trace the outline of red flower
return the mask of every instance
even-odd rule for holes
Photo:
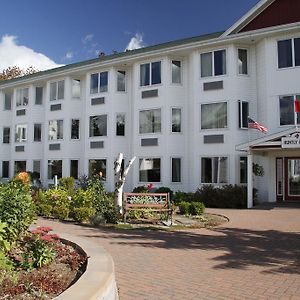
[[[149,190],[152,189],[153,185],[152,183],[151,183],[147,185],[147,189]]]

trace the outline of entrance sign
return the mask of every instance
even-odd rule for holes
[[[281,142],[282,149],[283,148],[300,148],[300,133],[298,132],[297,132],[288,137],[282,137]]]

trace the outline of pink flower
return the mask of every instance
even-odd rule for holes
[[[149,190],[152,189],[153,185],[152,183],[151,183],[147,185],[147,189]]]

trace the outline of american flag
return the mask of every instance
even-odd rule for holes
[[[264,133],[267,133],[268,131],[268,129],[259,123],[255,121],[249,117],[248,118],[248,128],[251,129],[256,129]]]

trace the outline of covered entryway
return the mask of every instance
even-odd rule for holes
[[[248,162],[248,174],[247,178],[248,196],[248,208],[253,207],[253,181],[252,164],[254,156],[266,156],[270,157],[269,164],[273,164],[269,169],[274,171],[265,175],[271,178],[274,178],[271,185],[265,187],[270,194],[276,195],[276,199],[273,197],[271,201],[283,202],[296,201],[300,201],[300,132],[296,127],[288,130],[281,132],[265,136],[247,143],[236,146],[236,150],[247,152]]]

